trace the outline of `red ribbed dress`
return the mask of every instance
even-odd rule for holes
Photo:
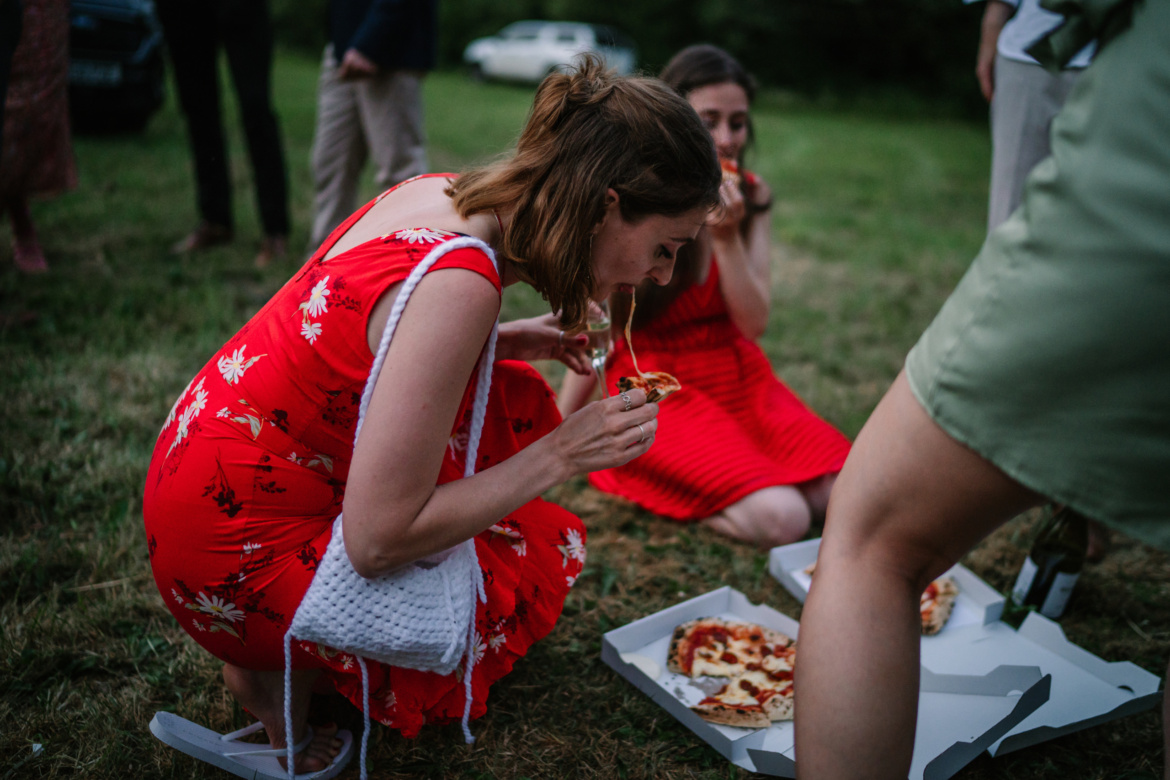
[[[360,397],[373,360],[367,341],[367,321],[375,302],[388,287],[404,279],[435,245],[457,235],[425,228],[403,230],[372,240],[326,260],[327,250],[370,206],[346,221],[310,260],[195,376],[162,428],[146,478],[144,516],[152,570],[163,600],[184,629],[215,657],[247,669],[274,670],[284,667],[283,637],[326,548],[344,497]],[[578,518],[557,506],[536,498],[474,538],[484,575],[487,604],[478,603],[472,717],[485,713],[488,688],[552,628],[584,560],[584,527]],[[550,388],[528,364],[506,360],[496,364],[479,452],[477,472],[505,459],[550,431],[561,421]],[[411,736],[425,723],[461,719],[465,687],[455,678],[370,662],[370,717]],[[324,667],[327,678],[359,708],[364,706],[360,668],[352,655],[310,642],[293,642],[293,668]],[[438,479],[439,485],[462,477],[473,381],[469,382],[460,411],[452,422],[448,448]],[[450,251],[428,273],[454,267],[474,270],[499,285],[494,265],[482,251],[469,248]]]
[[[684,290],[650,326],[632,333],[639,366],[645,371],[666,371],[681,381],[682,389],[661,404],[657,436],[649,452],[621,467],[593,473],[589,480],[598,489],[624,497],[654,513],[680,521],[703,520],[761,488],[801,483],[841,469],[850,447],[848,439],[812,411],[774,375],[769,360],[757,344],[745,338],[731,320],[719,286],[719,267],[713,258],[707,280]],[[636,373],[624,337],[618,334],[624,323],[616,323],[613,363],[607,371],[613,395],[617,378]]]

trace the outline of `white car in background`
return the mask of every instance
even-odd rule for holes
[[[520,21],[509,25],[494,36],[474,40],[466,47],[463,57],[474,78],[482,78],[538,82],[550,73],[573,64],[580,55],[590,52],[600,55],[607,65],[623,75],[632,74],[635,64],[635,47],[630,39],[614,29],[599,25],[572,22]]]

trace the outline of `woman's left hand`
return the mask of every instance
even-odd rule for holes
[[[496,359],[536,360],[545,359],[559,360],[577,374],[586,375],[591,373],[588,351],[588,337],[583,332],[572,336],[561,329],[558,318],[552,313],[541,316],[508,322],[500,324],[496,352]]]
[[[729,180],[724,180],[720,188],[720,207],[712,211],[707,221],[707,226],[716,238],[728,239],[736,234],[746,212],[746,205],[743,194],[736,182]]]

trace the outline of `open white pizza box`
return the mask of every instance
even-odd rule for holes
[[[766,729],[746,729],[707,723],[688,708],[720,688],[725,681],[712,678],[693,679],[667,671],[667,651],[676,625],[702,616],[754,622],[797,638],[800,625],[787,616],[767,606],[752,604],[742,593],[726,586],[605,633],[601,659],[730,761],[750,771],[778,777],[795,778],[794,723],[779,722]],[[977,673],[953,673],[922,669],[919,703],[920,714],[910,777],[946,780],[1024,720],[1047,700],[1050,680],[1034,665],[1002,665]]]
[[[1036,613],[1030,613],[1018,630],[1000,621],[1005,603],[1004,597],[960,564],[948,571],[960,590],[951,617],[938,635],[921,637],[921,660],[923,669],[937,673],[982,675],[997,667],[1007,665],[1035,666],[1052,679],[1049,700],[987,747],[993,757],[1154,707],[1161,701],[1160,678],[1129,662],[1108,662],[1069,642],[1059,624]],[[803,604],[812,578],[803,570],[815,561],[821,540],[815,539],[771,549],[768,570]]]

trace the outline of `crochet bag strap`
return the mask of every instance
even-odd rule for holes
[[[425,274],[448,252],[465,248],[478,249],[488,256],[501,280],[498,259],[489,245],[476,237],[463,236],[437,245],[409,274],[397,295],[388,318],[361,398],[354,439],[356,445],[376,383],[385,361],[392,338],[409,298]],[[498,321],[494,323],[480,360],[474,398],[464,474],[465,479],[475,473],[475,464],[485,418],[498,335]],[[475,612],[473,607],[467,631],[468,640],[464,675],[465,703],[462,725],[467,744],[474,742],[469,726],[472,692],[471,678],[474,666]],[[483,577],[473,539],[469,539],[452,549],[451,554],[467,556],[476,597],[486,603]],[[370,729],[368,675],[365,659],[358,655],[357,659],[362,671],[364,703],[364,723],[359,766],[361,780],[366,780],[366,762]],[[292,628],[285,635],[285,724],[291,721],[291,646]],[[287,765],[289,779],[293,780],[295,759],[292,740],[288,739]]]

